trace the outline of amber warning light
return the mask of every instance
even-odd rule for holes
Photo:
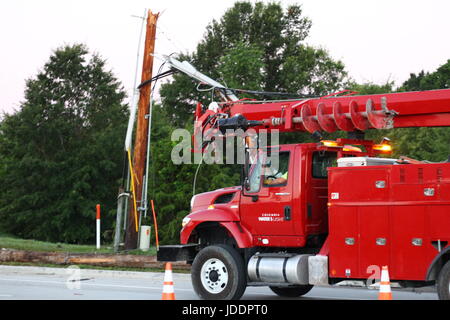
[[[358,147],[353,146],[349,144],[343,144],[348,141],[345,141],[344,141],[323,140],[319,142],[325,147],[334,148],[342,148],[343,151],[352,152],[362,152],[362,149]],[[392,146],[389,138],[383,138],[383,139],[380,144],[375,144],[369,143],[363,144],[370,149],[371,149],[377,153],[383,153],[387,154],[392,152]],[[371,142],[369,141],[360,141],[363,142]]]
[[[373,146],[373,150],[375,150],[385,152],[392,152],[392,146],[388,144],[378,144]]]
[[[321,142],[323,146],[330,147],[340,147],[340,146],[337,141],[327,140],[322,140]]]
[[[385,153],[391,153],[392,151],[392,147],[390,139],[385,137],[381,142],[380,144],[373,145],[373,150],[379,151]]]

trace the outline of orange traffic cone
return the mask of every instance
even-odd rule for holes
[[[388,266],[383,266],[382,269],[380,285],[378,300],[392,300],[392,295],[388,270]]]
[[[163,287],[162,300],[175,300],[174,286],[173,285],[172,267],[171,263],[166,263],[164,281]]]

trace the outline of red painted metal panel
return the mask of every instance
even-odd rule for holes
[[[381,269],[382,266],[389,266],[390,270],[390,258],[389,260],[390,248],[392,247],[390,235],[390,231],[389,206],[362,206],[358,207],[360,244],[360,269],[357,277],[364,278],[370,276],[371,267],[377,266]]]
[[[354,277],[358,273],[359,267],[359,232],[358,209],[355,207],[337,207],[331,207],[329,211],[329,221],[330,229],[328,239],[327,241],[329,245],[329,269],[330,277],[337,278],[345,278]]]
[[[430,256],[431,251],[435,251],[430,242],[426,231],[427,227],[426,210],[426,206],[393,206],[391,218],[392,238],[392,262],[390,272],[392,273],[391,278],[414,280],[424,280],[428,267],[432,260]],[[415,238],[417,245],[412,244]],[[421,245],[418,244],[422,241]]]
[[[312,165],[313,162],[314,150],[310,150],[307,154],[306,161],[306,170],[305,174],[306,182],[304,189],[305,196],[303,206],[304,207],[306,234],[313,235],[324,234],[328,232],[328,209],[327,205],[328,201],[328,179],[314,177]]]
[[[427,213],[428,218],[429,232],[430,241],[438,241],[438,240],[450,242],[450,205],[435,205],[437,206],[430,207]]]
[[[221,222],[220,224],[227,229],[231,236],[235,239],[237,244],[239,248],[245,248],[252,247],[252,236],[249,231],[245,229],[236,222]]]
[[[339,198],[333,200],[333,203],[342,203],[347,201],[360,202],[368,201],[372,202],[375,201],[388,200],[389,195],[388,191],[389,177],[384,167],[374,166],[371,167],[352,167],[351,169],[343,168],[330,168],[330,175],[332,175],[332,179],[329,185],[329,193],[335,194],[335,196]],[[379,188],[384,184],[385,188]]]
[[[253,245],[261,247],[304,247],[306,242],[305,237],[295,235],[291,236],[253,236]]]
[[[329,239],[330,277],[346,277],[345,269],[358,264],[358,273],[351,272],[351,277],[368,278],[367,269],[370,265],[388,265],[392,280],[425,280],[426,273],[432,261],[438,254],[437,241],[445,242],[450,240],[450,163],[437,163],[437,164],[391,165],[372,167],[331,168],[329,178],[329,193],[330,199],[329,222],[330,234]],[[379,172],[384,172],[386,181],[385,192],[382,197],[371,189],[374,181],[384,176]],[[357,235],[354,242],[359,246],[357,251],[342,244],[342,239],[352,235]],[[386,241],[383,246],[381,241],[377,246],[377,239]],[[365,190],[369,196],[365,196],[361,190]],[[354,254],[358,254],[358,261],[355,260]]]

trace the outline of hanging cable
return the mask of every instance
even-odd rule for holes
[[[157,27],[158,32],[159,32],[165,37],[168,42],[174,46],[177,52],[189,52],[189,49],[182,43],[177,39],[178,43],[179,44],[175,43],[174,39],[168,35],[169,33],[167,30],[165,25],[161,22],[160,21]]]
[[[165,64],[165,61],[159,68],[157,76],[148,81],[145,82],[140,85],[139,89],[147,85],[151,84],[152,81],[154,81],[153,87],[151,88],[150,101],[150,114],[148,114],[148,118],[149,124],[148,128],[147,145],[146,165],[145,168],[144,185],[141,206],[144,212],[144,217],[147,217],[148,207],[148,186],[150,165],[151,151],[151,140],[152,126],[153,104],[153,97],[157,82],[161,77],[162,74],[167,74],[167,72],[162,73],[162,70]],[[158,238],[158,233],[156,216],[154,208],[154,201],[152,198],[151,203],[152,209],[154,222],[156,239],[157,245],[157,250],[159,249]],[[152,181],[153,188],[154,190],[154,181]],[[153,165],[154,160],[151,164]]]
[[[128,152],[129,168],[131,179],[131,190],[133,197],[133,206],[134,210],[135,224],[136,232],[138,232],[138,227],[137,208],[136,198],[135,187],[135,175],[133,169],[131,157],[131,152],[129,149]]]
[[[203,153],[201,160],[197,168],[196,172],[194,176],[193,187],[193,195],[194,197],[196,193],[195,193],[197,178],[200,168],[203,162],[204,158],[206,154],[207,153]]]

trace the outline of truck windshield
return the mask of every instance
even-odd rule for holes
[[[337,166],[337,154],[338,153],[334,152],[325,151],[313,152],[312,167],[312,174],[313,178],[324,179],[328,179],[328,173],[327,168]]]

